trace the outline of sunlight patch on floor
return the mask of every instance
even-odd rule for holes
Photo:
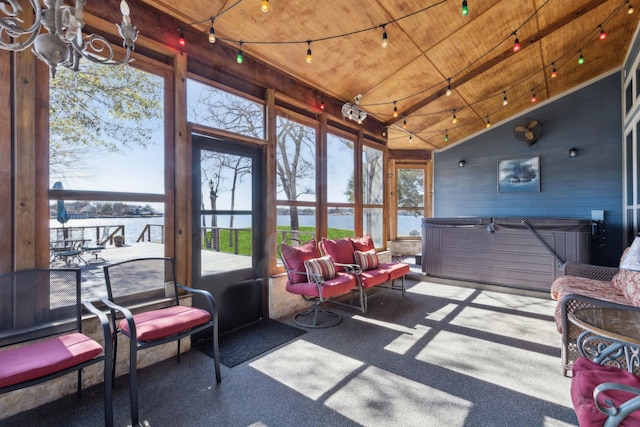
[[[415,359],[447,369],[546,401],[571,407],[568,379],[560,374],[557,355],[547,355],[534,352],[515,347],[451,332],[443,331],[437,334],[417,355]],[[541,371],[546,374],[540,376]]]
[[[407,294],[413,293],[449,299],[462,301],[468,299],[474,292],[478,292],[475,289],[444,285],[421,281],[407,289]]]
[[[433,321],[438,321],[438,322],[443,320],[450,314],[460,306],[457,304],[450,303],[436,311],[428,314],[426,318]]]
[[[362,362],[303,340],[297,340],[251,363],[250,366],[271,377],[294,390],[313,400],[317,400],[325,393],[335,387],[348,376],[363,365]]]
[[[526,296],[489,291],[484,291],[473,300],[474,303],[496,307],[521,311],[552,316],[556,305],[556,301],[549,299],[538,298]]]
[[[457,425],[465,425],[465,420],[473,406],[470,402],[442,391],[375,367],[370,366],[325,400],[325,405],[344,416],[364,426],[385,426],[422,427],[430,425],[450,426]]]
[[[553,322],[530,317],[526,315],[507,314],[487,309],[472,307],[464,307],[448,324],[475,329],[479,331],[491,333],[512,338],[524,340],[551,346],[558,346],[560,342],[560,337]]]

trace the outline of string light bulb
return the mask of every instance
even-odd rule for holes
[[[582,65],[583,63],[584,65],[585,60],[581,52],[580,53],[578,60],[578,64]]]
[[[599,25],[600,31],[598,36],[600,40],[604,40],[607,36],[607,35],[602,26],[603,25]]]
[[[449,139],[448,130],[445,130],[444,142],[445,141],[446,143]]]
[[[311,64],[312,62],[312,52],[310,46],[311,41],[309,40],[307,43],[308,47],[306,55],[306,62],[307,64]]]
[[[537,98],[535,94],[535,91],[532,90],[532,93],[531,102],[534,103],[537,101]]]
[[[387,48],[388,44],[388,36],[385,27],[385,25],[382,25],[383,32],[382,37],[381,47],[383,48]]]
[[[180,28],[178,28],[179,34],[178,43],[179,45],[184,47],[186,44],[186,40],[184,36],[184,34]]]
[[[506,91],[503,91],[503,96],[502,105],[505,106],[508,104],[508,100],[507,98]]]
[[[243,43],[241,40],[239,43],[239,49],[237,55],[236,60],[238,64],[242,64],[244,59],[243,56],[242,47]]]
[[[452,123],[455,124],[456,124],[458,119],[457,118],[456,113],[454,108],[452,118]]]
[[[446,91],[446,96],[451,96],[452,91],[451,84],[451,80],[449,77],[448,81],[448,85]]]
[[[551,78],[556,78],[557,76],[557,70],[555,66],[555,63],[552,63],[552,68],[553,66],[551,73]]]
[[[396,101],[394,101],[394,106],[393,115],[394,119],[396,117],[398,117],[398,113]]]
[[[211,23],[208,34],[208,42],[212,44],[216,42],[216,40],[215,31],[213,26],[214,22],[214,20],[212,17],[211,22]]]
[[[489,117],[490,116],[485,116],[487,117],[485,125],[486,129],[487,128],[491,127],[491,123]]]
[[[630,1],[631,0],[626,0],[626,1],[629,5],[627,9],[627,13],[629,14],[633,14],[634,10],[632,5]]]
[[[403,128],[406,129],[407,127],[407,123],[406,116],[403,116]]]
[[[269,12],[270,9],[269,2],[268,0],[262,0],[261,7],[261,11],[265,13]]]
[[[513,34],[515,38],[513,48],[512,47],[513,52],[517,52],[520,51],[521,47],[519,40],[515,31]]]
[[[464,0],[462,1],[461,12],[463,16],[467,16],[469,11],[468,8],[467,0]]]
[[[324,99],[321,100],[320,108],[321,110],[325,110],[325,106]]]
[[[413,136],[411,132],[409,138],[409,143],[412,144],[413,140]]]

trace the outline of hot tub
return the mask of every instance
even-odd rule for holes
[[[424,218],[422,222],[422,271],[431,276],[495,284],[534,290],[549,290],[551,284],[561,273],[562,263],[571,261],[585,263],[590,262],[591,220],[573,219],[472,217],[474,218]]]

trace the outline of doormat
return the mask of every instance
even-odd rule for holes
[[[254,324],[231,333],[224,335],[219,338],[219,346],[220,362],[230,368],[242,363],[252,358],[287,342],[305,333],[305,330],[270,319],[263,319]],[[213,353],[211,340],[202,340],[192,344],[192,346],[213,358]]]

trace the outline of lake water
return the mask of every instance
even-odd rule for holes
[[[64,227],[88,227],[125,225],[125,240],[127,244],[134,244],[147,224],[164,225],[164,217],[143,217],[125,218],[116,217],[112,218],[102,218],[70,219]],[[421,217],[405,216],[398,216],[398,227],[399,235],[408,236],[411,231],[421,232]],[[353,215],[328,215],[328,228],[353,229],[354,220]],[[250,225],[248,216],[234,216],[234,228],[244,228]],[[312,215],[299,215],[300,226],[315,226],[315,216]],[[151,240],[161,240],[161,227],[151,227]],[[229,216],[219,215],[217,224],[221,227],[227,227],[229,223]],[[278,225],[289,225],[289,215],[278,215]],[[61,224],[55,219],[50,219],[50,228],[60,228]],[[94,235],[88,229],[85,237],[89,238]]]

